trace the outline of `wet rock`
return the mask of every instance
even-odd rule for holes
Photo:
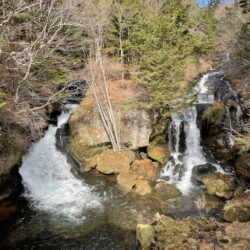
[[[196,181],[200,182],[201,181],[201,177],[205,175],[210,173],[214,173],[216,171],[216,167],[211,164],[208,163],[203,165],[198,165],[193,168],[192,173],[192,180],[196,182]]]
[[[218,197],[214,196],[212,196],[205,194],[204,199],[205,197],[205,203],[204,210],[208,213],[214,214],[215,212],[217,215],[218,211],[221,216],[222,212],[225,202],[224,204],[223,200]]]
[[[161,200],[166,200],[170,199],[175,198],[181,195],[181,193],[175,186],[175,185],[163,182],[160,182],[156,184],[154,188],[155,192],[155,196]]]
[[[235,180],[233,177],[219,173],[214,173],[216,174],[211,174],[203,176],[201,179],[202,183],[205,185],[207,193],[211,195],[213,195],[227,199],[229,199],[232,197],[233,193],[236,188]]]
[[[150,145],[148,148],[148,156],[152,159],[162,164],[166,163],[169,160],[170,156],[170,152],[167,145]]]
[[[139,175],[143,176],[146,179],[153,180],[159,177],[160,176],[160,172],[159,167],[155,164],[153,164],[153,163],[150,159],[146,158],[147,159],[139,160],[134,160],[131,166],[131,171],[136,174]]]
[[[237,173],[245,177],[250,178],[250,153],[249,153],[242,155],[236,162],[235,169]]]
[[[152,188],[151,183],[147,180],[137,180],[136,182],[135,189],[134,189],[136,193],[143,196],[148,194],[152,193]]]
[[[120,152],[116,152],[112,150],[109,149],[102,152],[102,153],[95,156],[96,168],[98,171],[104,174],[111,174],[128,173],[130,169],[130,165],[136,156],[132,150],[125,150]]]
[[[149,250],[154,239],[154,230],[152,226],[147,224],[138,224],[136,230],[136,235],[138,241],[139,241],[142,250]]]
[[[224,219],[231,222],[236,221],[242,222],[246,222],[250,220],[250,193],[245,193],[237,196],[233,199],[228,201],[227,202],[224,208]]]
[[[118,185],[124,193],[126,193],[130,192],[135,188],[136,182],[138,177],[136,175],[129,173],[122,173],[117,176],[117,183]]]
[[[17,214],[18,210],[18,208],[13,202],[7,201],[1,201],[0,204],[0,222],[6,221],[10,219]]]

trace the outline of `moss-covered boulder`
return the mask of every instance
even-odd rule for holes
[[[222,122],[225,114],[225,108],[223,103],[219,102],[214,102],[212,105],[207,108],[203,114],[202,119],[210,123],[217,125],[221,125]]]
[[[136,156],[132,150],[125,150],[118,152],[116,152],[110,149],[108,149],[99,154],[98,154],[91,158],[93,162],[96,162],[96,169],[100,172],[104,174],[111,174],[128,173],[130,170],[130,165]]]
[[[235,167],[236,172],[241,175],[245,177],[250,178],[250,153],[245,153],[247,154],[244,154],[237,159]]]
[[[227,201],[226,205],[224,207],[224,219],[230,222],[237,221],[242,222],[246,222],[250,220],[250,193],[244,193],[235,197],[234,199]]]
[[[146,158],[147,159],[138,160],[134,160],[131,166],[131,171],[136,174],[139,175],[143,176],[146,179],[152,180],[157,179],[160,175],[160,171],[158,165],[152,162],[150,159]]]
[[[169,160],[170,156],[170,152],[167,145],[149,145],[148,150],[148,156],[152,159],[160,163],[160,164],[164,164],[165,163]]]
[[[250,151],[250,138],[248,137],[238,137],[240,138],[236,138],[234,145],[234,149],[237,154],[241,155],[245,153]]]
[[[136,230],[136,237],[140,244],[142,250],[147,250],[151,249],[151,245],[154,239],[154,230],[152,226],[147,224],[138,224]]]
[[[205,185],[207,193],[210,195],[213,195],[227,199],[230,199],[232,196],[236,188],[235,179],[232,177],[231,176],[220,173],[216,173],[212,174],[206,175],[201,178],[201,182]]]

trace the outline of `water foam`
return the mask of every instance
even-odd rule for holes
[[[67,161],[66,156],[56,149],[56,132],[68,119],[74,107],[72,104],[68,112],[63,112],[58,119],[58,126],[54,126],[50,125],[44,137],[32,146],[28,153],[23,158],[23,163],[19,171],[23,179],[23,183],[25,187],[25,191],[24,196],[29,199],[33,208],[57,214],[66,216],[72,219],[83,219],[84,210],[101,207],[101,198],[96,195],[93,189],[82,180],[78,179],[72,174],[70,165]]]

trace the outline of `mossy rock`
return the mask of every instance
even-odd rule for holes
[[[151,249],[151,245],[154,239],[154,230],[152,226],[148,224],[138,224],[136,230],[136,237],[140,244],[142,250],[147,250]]]
[[[214,102],[213,104],[206,109],[202,116],[202,120],[207,121],[209,123],[211,123],[217,125],[221,125],[223,121],[225,114],[225,108],[223,103],[219,102]]]
[[[237,221],[242,222],[246,222],[250,220],[250,193],[244,193],[237,196],[233,199],[227,202],[224,208],[224,219],[230,222]]]
[[[237,159],[235,167],[236,172],[241,175],[250,179],[250,153],[248,153],[243,155],[238,159]]]
[[[234,145],[234,150],[235,150],[237,154],[241,155],[250,151],[250,138],[248,137],[239,137],[241,138],[236,138]]]
[[[201,178],[201,182],[205,185],[207,193],[210,195],[213,195],[227,199],[230,199],[232,196],[236,188],[235,179],[232,177],[231,176],[220,173],[216,173],[212,174],[206,175]]]

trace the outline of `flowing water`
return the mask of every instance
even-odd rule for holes
[[[199,193],[199,187],[194,188],[191,182],[193,167],[211,162],[203,151],[200,142],[201,138],[199,126],[197,125],[198,113],[196,108],[200,105],[209,105],[214,101],[215,95],[209,83],[209,78],[220,73],[209,73],[204,75],[194,89],[194,93],[198,94],[197,103],[179,113],[172,116],[172,122],[169,128],[169,141],[172,159],[167,163],[162,172],[162,178],[168,177],[169,181],[175,183],[184,194],[178,198],[164,201],[159,200],[152,196],[140,197],[133,193],[124,195],[117,189],[115,177],[90,173],[80,174],[75,164],[67,154],[67,150],[61,150],[66,146],[67,136],[58,138],[57,133],[62,130],[76,106],[68,105],[67,110],[59,116],[57,126],[50,125],[43,138],[32,146],[27,154],[23,157],[20,172],[25,190],[22,197],[27,201],[20,211],[19,219],[7,229],[0,243],[0,249],[108,249],[136,249],[135,229],[137,223],[149,223],[156,212],[163,213],[180,219],[189,215],[199,215],[194,203]],[[216,161],[212,161],[213,165],[220,169]],[[234,115],[240,119],[240,110]],[[231,123],[234,128],[234,124],[229,113]],[[60,149],[57,145],[59,140],[61,144]]]
[[[214,95],[210,86],[209,77],[222,74],[220,72],[206,73],[200,80],[194,89],[194,94],[198,94],[197,101],[193,106],[186,109],[176,114],[172,115],[172,121],[169,128],[169,140],[171,156],[171,160],[165,166],[162,173],[162,177],[168,177],[170,182],[175,183],[180,190],[181,190],[183,194],[188,194],[191,190],[193,185],[191,179],[192,175],[192,171],[195,166],[204,165],[209,162],[211,164],[211,159],[208,160],[200,144],[201,139],[200,136],[200,130],[197,124],[197,109],[198,105],[208,105],[214,103]],[[217,163],[213,162],[217,169],[221,171],[221,169]]]
[[[23,162],[20,171],[25,189],[24,196],[31,201],[31,206],[40,210],[54,213],[60,215],[64,215],[75,220],[83,220],[82,211],[84,210],[96,208],[101,208],[102,204],[102,198],[97,195],[92,188],[81,180],[77,179],[73,174],[70,166],[65,155],[60,152],[56,147],[56,132],[68,119],[75,106],[71,105],[68,111],[62,113],[59,117],[57,126],[50,126],[45,136],[31,148],[29,152],[23,158]]]

